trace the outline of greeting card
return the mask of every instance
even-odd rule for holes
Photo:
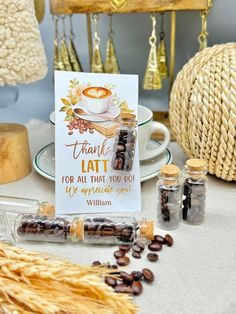
[[[134,75],[117,75],[55,71],[55,104],[56,122],[55,147],[56,177],[56,204],[57,212],[63,214],[141,211],[141,200],[137,135],[138,77]]]

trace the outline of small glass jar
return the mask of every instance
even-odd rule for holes
[[[14,235],[14,227],[16,216],[20,213],[29,213],[41,215],[46,215],[49,217],[53,217],[55,214],[55,209],[54,205],[49,204],[45,202],[41,203],[35,199],[23,198],[19,197],[5,196],[1,195],[0,198],[0,228],[4,228],[6,236],[7,236],[13,240],[15,240]]]
[[[185,169],[183,188],[183,196],[182,217],[182,221],[189,224],[194,225],[198,225],[204,222],[205,209],[206,187],[206,183],[207,179],[206,175],[207,173],[207,169],[205,161],[200,159],[190,159],[186,162]]]
[[[157,183],[157,210],[158,226],[162,229],[169,230],[173,230],[179,227],[181,212],[181,198],[182,198],[181,194],[182,192],[181,187],[181,183],[180,168],[173,164],[163,166],[159,174],[159,179]]]
[[[55,214],[55,209],[54,205],[49,204],[45,202],[40,203],[38,200],[34,199],[25,198],[9,196],[0,195],[0,210],[4,212],[13,214],[20,213],[27,213],[42,214],[50,216],[54,216]]]
[[[108,218],[98,217],[76,217],[71,221],[66,217],[61,217],[49,218],[45,216],[21,214],[17,217],[15,224],[15,237],[24,240],[56,242],[65,242],[68,240],[75,242],[79,241],[92,244],[131,244],[138,240],[145,242],[154,238],[154,222],[146,219],[136,220],[135,218],[127,217],[112,217]]]
[[[120,127],[117,128],[115,132],[115,142],[113,148],[113,153],[111,161],[111,166],[112,170],[117,171],[129,172],[132,170],[134,157],[135,153],[135,150],[137,135],[136,127],[137,123],[136,119],[136,115],[128,113],[121,113],[121,118]]]

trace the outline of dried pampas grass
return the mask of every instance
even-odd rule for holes
[[[66,261],[50,257],[50,256],[28,251],[2,243],[0,243],[0,313],[9,314],[78,314],[134,314],[138,310],[131,300],[129,296],[114,293],[103,281],[104,274],[111,270],[97,267],[85,267],[70,263]]]

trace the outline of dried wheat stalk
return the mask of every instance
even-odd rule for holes
[[[49,257],[51,256],[28,251],[15,247],[0,243],[0,313],[7,314],[30,314],[28,313],[46,314],[133,314],[137,312],[137,308],[128,296],[114,293],[101,279],[108,270],[97,267],[85,267],[70,263],[66,261]]]

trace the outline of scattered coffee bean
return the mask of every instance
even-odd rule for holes
[[[150,261],[154,262],[158,260],[159,258],[158,254],[154,253],[148,253],[147,255],[147,259]]]
[[[170,247],[172,246],[174,241],[173,240],[172,236],[168,234],[166,234],[165,237],[165,244]]]
[[[149,250],[154,252],[159,251],[162,249],[162,244],[161,244],[157,242],[151,242],[148,246]]]
[[[101,262],[99,261],[95,261],[90,265],[93,267],[97,266],[101,266]]]
[[[133,251],[136,252],[140,253],[144,250],[142,248],[137,245],[133,245],[132,248]]]
[[[118,250],[114,252],[114,257],[117,258],[123,257],[125,254],[125,252],[120,250]]]
[[[115,264],[114,264],[109,267],[112,269],[118,269],[118,266]]]
[[[134,279],[132,275],[127,273],[128,272],[121,271],[120,274],[120,278],[124,281],[122,282],[128,285],[132,284],[132,283]]]
[[[139,241],[137,241],[133,244],[141,248],[143,252],[144,248],[145,250],[145,245],[141,242]]]
[[[126,253],[130,251],[130,246],[128,245],[120,245],[119,248],[119,250],[124,251]]]
[[[143,291],[143,287],[140,281],[134,281],[131,286],[132,291],[135,296],[136,296],[140,295]]]
[[[139,271],[132,271],[131,274],[133,277],[134,281],[138,281],[142,279],[142,273]]]
[[[115,287],[117,284],[117,280],[114,278],[110,276],[105,276],[105,283],[110,286],[113,287]]]
[[[153,282],[154,280],[154,276],[153,272],[149,269],[148,268],[144,268],[143,270],[142,268],[142,274],[145,281],[149,282]]]
[[[165,242],[164,236],[163,238],[161,235],[155,235],[153,241],[153,242],[157,242],[161,244],[164,244]]]
[[[133,292],[131,287],[126,285],[127,284],[121,283],[119,285],[118,283],[115,287],[115,290],[113,290],[117,293],[127,293],[131,294]]]
[[[141,258],[141,254],[138,252],[134,251],[132,254],[133,257],[139,259]]]
[[[117,259],[117,264],[120,266],[127,266],[130,262],[130,261],[129,257],[125,256],[121,257]]]

